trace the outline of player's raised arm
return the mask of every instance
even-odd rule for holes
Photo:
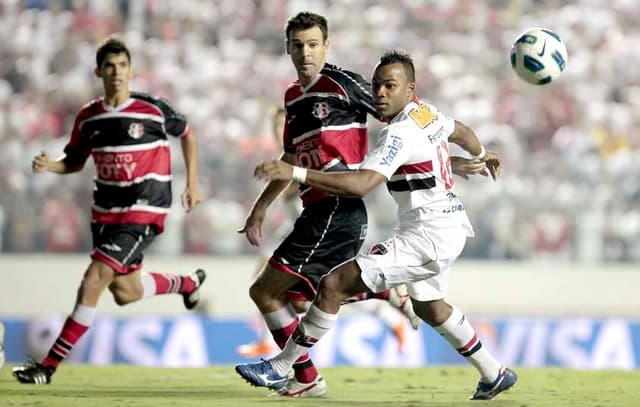
[[[501,160],[497,152],[491,151],[487,151],[475,134],[469,127],[458,121],[455,121],[455,125],[453,133],[449,137],[448,141],[458,145],[471,154],[473,159],[481,160],[486,163],[486,165],[490,172],[493,179],[496,180],[499,176],[502,166]]]

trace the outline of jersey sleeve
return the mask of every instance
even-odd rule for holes
[[[346,78],[344,82],[344,86],[350,101],[359,111],[365,114],[369,114],[381,121],[381,117],[376,110],[374,106],[371,84],[360,75],[349,71],[345,71]]]
[[[165,130],[170,136],[182,138],[190,135],[191,131],[186,118],[184,115],[176,111],[170,103],[166,99],[158,98],[157,101],[157,105],[163,113],[165,118]]]
[[[410,155],[409,147],[402,136],[401,127],[395,126],[388,126],[381,131],[376,147],[367,157],[359,169],[372,170],[382,174],[388,179],[394,174],[399,167],[406,163]]]
[[[81,111],[76,117],[74,121],[71,137],[64,149],[64,151],[67,161],[75,163],[84,163],[91,153],[91,148],[86,139],[82,136],[81,127],[83,112]]]

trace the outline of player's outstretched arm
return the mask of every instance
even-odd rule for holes
[[[382,174],[372,170],[364,170],[340,172],[330,172],[330,173],[314,170],[306,169],[288,164],[281,161],[267,161],[256,167],[254,174],[258,179],[275,180],[290,180],[313,187],[333,195],[359,197],[363,197],[380,184],[387,180]]]
[[[32,159],[32,169],[33,173],[40,173],[49,172],[61,174],[65,174],[77,172],[83,169],[84,165],[84,162],[75,163],[70,161],[66,156],[64,156],[57,160],[50,160],[46,152],[42,152]]]

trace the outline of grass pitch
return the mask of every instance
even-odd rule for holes
[[[63,365],[50,386],[20,385],[12,378],[10,366],[5,366],[0,373],[0,406],[72,407],[77,406],[103,407],[172,407],[205,406],[237,407],[270,406],[396,407],[423,406],[441,407],[486,405],[484,401],[468,401],[477,381],[477,374],[473,368],[431,367],[415,369],[393,368],[323,368],[322,372],[328,383],[329,389],[327,397],[320,399],[293,399],[269,398],[267,389],[251,387],[236,375],[231,366],[214,367],[199,369],[150,368],[126,366],[97,367],[74,365]],[[579,406],[640,406],[640,371],[576,371],[564,369],[533,369],[515,368],[520,380],[511,391],[502,394],[490,402],[492,407]]]

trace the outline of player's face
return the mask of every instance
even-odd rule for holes
[[[398,63],[386,65],[376,68],[372,81],[373,97],[376,110],[386,119],[390,120],[403,110],[406,105],[414,98],[415,83],[409,82],[402,64]]]
[[[128,92],[128,84],[132,74],[132,70],[130,62],[125,53],[108,53],[105,57],[101,67],[95,69],[96,75],[102,79],[106,95],[111,95],[120,92]]]
[[[287,52],[290,56],[298,75],[301,84],[305,86],[321,71],[326,61],[326,56],[329,45],[329,40],[323,40],[323,34],[319,27],[315,26],[305,30],[297,30],[290,33],[286,43],[287,47]]]

